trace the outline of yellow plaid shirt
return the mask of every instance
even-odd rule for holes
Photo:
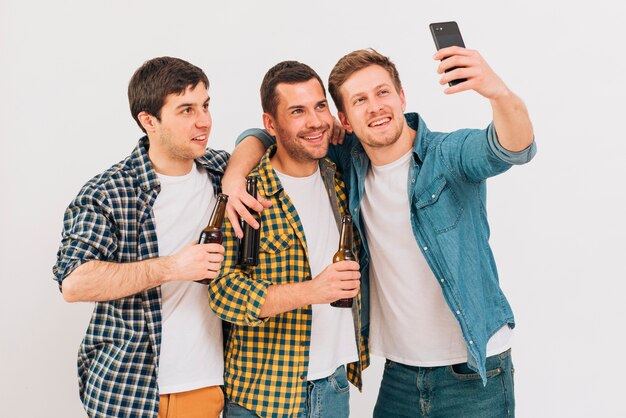
[[[251,174],[258,177],[258,193],[274,204],[262,212],[259,261],[256,267],[241,267],[236,265],[237,241],[230,224],[226,223],[223,243],[226,253],[220,277],[209,286],[210,304],[215,313],[223,320],[231,323],[225,338],[225,385],[227,398],[262,417],[275,417],[294,416],[305,407],[307,395],[307,375],[311,332],[312,310],[310,305],[267,318],[258,318],[270,285],[305,281],[311,279],[306,240],[296,209],[285,192],[270,162],[275,146],[264,155],[259,165]],[[322,159],[320,169],[338,224],[348,203],[344,184],[330,160]],[[361,372],[370,363],[366,339],[360,332],[361,299],[359,294],[353,305],[353,315],[360,361],[347,365],[348,378],[358,389],[362,387]],[[361,245],[356,230],[356,245]]]

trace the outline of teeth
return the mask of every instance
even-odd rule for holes
[[[206,136],[202,135],[204,136],[200,136],[193,138],[193,140],[200,141],[202,141],[206,139]]]
[[[379,126],[391,120],[389,119],[391,118],[385,118],[374,122],[369,125],[371,126]]]
[[[321,138],[322,134],[318,134],[320,135],[312,136],[304,136],[305,139],[309,140],[313,140]]]

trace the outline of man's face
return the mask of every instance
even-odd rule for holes
[[[382,148],[394,144],[401,136],[405,123],[404,112],[406,101],[402,90],[398,92],[389,73],[382,67],[378,65],[371,65],[352,74],[339,89],[344,105],[344,111],[339,113],[339,118],[348,131],[353,131],[365,147]]]
[[[159,153],[161,157],[173,162],[179,161],[188,162],[202,156],[205,152],[212,124],[211,115],[208,108],[209,100],[206,86],[200,81],[193,89],[190,85],[181,95],[173,94],[168,95],[162,108],[160,122],[154,118],[154,134],[150,136],[150,151]]]
[[[278,150],[295,162],[302,163],[316,161],[326,156],[333,122],[322,87],[317,79],[314,78],[305,82],[292,84],[282,83],[276,87],[276,92],[279,99],[275,117],[264,113],[264,121],[269,133],[277,137]]]

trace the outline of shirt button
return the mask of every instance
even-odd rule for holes
[[[441,281],[439,282],[444,283],[444,279],[443,278],[439,280]]]
[[[460,315],[460,310],[457,310],[456,313],[458,315]]]
[[[411,179],[411,182],[414,183],[415,183],[415,179]]]
[[[471,345],[473,345],[474,341],[473,343],[473,340],[470,340],[469,343]]]
[[[427,251],[429,249],[427,248],[429,247],[425,246],[423,247],[424,251]]]
[[[307,342],[306,344],[306,341],[301,341],[300,344],[302,346],[306,346]]]
[[[434,194],[430,197],[433,199],[437,198],[436,197],[436,195]]]
[[[300,380],[305,380],[306,376],[305,375],[301,375],[300,378]]]

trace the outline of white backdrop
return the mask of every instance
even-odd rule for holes
[[[132,1],[54,1],[0,0],[0,408],[4,417],[84,417],[77,393],[76,353],[91,313],[92,305],[64,303],[51,274],[60,235],[63,210],[84,182],[129,154],[140,134],[128,110],[126,87],[131,74],[144,60],[161,55],[179,56],[203,68],[208,75],[214,124],[209,146],[231,151],[235,137],[245,128],[262,124],[258,89],[265,70],[283,59],[295,59],[312,65],[324,80],[339,57],[357,48],[373,47],[392,58],[398,66],[411,110],[419,111],[433,131],[486,126],[491,117],[487,101],[472,92],[446,97],[437,82],[429,22],[457,20],[468,47],[478,49],[509,86],[526,101],[534,123],[539,150],[536,160],[489,181],[489,208],[494,249],[503,286],[518,320],[514,348],[518,417],[623,417],[624,380],[620,365],[624,352],[625,211],[624,114],[626,59],[623,51],[626,29],[616,1],[597,0],[580,6],[566,0],[409,2],[368,0],[299,2],[287,1],[178,2]],[[374,357],[362,394],[352,392],[352,417],[370,417],[377,395],[383,360]]]

